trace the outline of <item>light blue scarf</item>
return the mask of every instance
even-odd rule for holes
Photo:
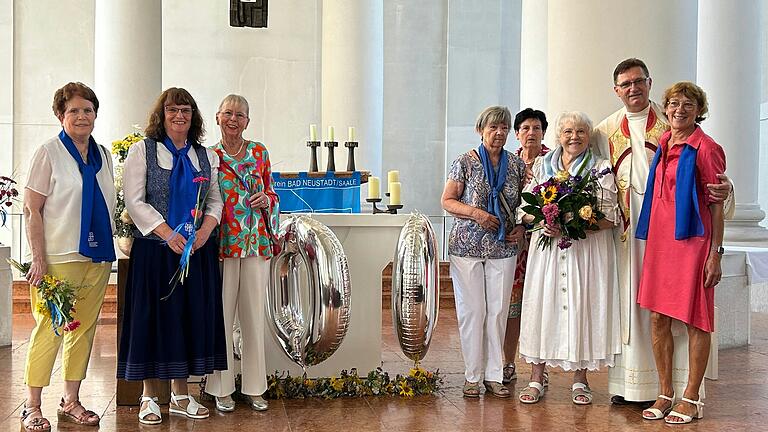
[[[557,146],[554,150],[547,153],[544,157],[542,165],[544,175],[547,179],[552,177],[558,172],[564,170],[561,158],[563,151],[563,146]],[[581,175],[595,166],[595,158],[590,148],[587,148],[586,151],[582,152],[571,164],[568,171],[570,175],[574,176]]]
[[[491,190],[489,195],[487,208],[489,213],[495,216],[499,221],[499,228],[496,237],[498,241],[503,241],[505,237],[505,220],[504,215],[501,209],[500,196],[502,194],[506,178],[508,167],[508,157],[506,151],[502,151],[497,172],[493,167],[490,156],[482,144],[478,147],[478,152],[484,170],[485,176],[489,183]]]

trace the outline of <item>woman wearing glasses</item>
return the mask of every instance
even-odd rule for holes
[[[227,368],[221,288],[216,236],[212,234],[219,221],[223,205],[218,189],[218,155],[200,144],[204,131],[203,121],[194,98],[183,88],[169,88],[160,95],[151,112],[145,134],[148,138],[131,146],[124,168],[124,191],[127,210],[136,226],[128,274],[122,332],[119,348],[117,376],[123,379],[144,381],[138,420],[145,424],[157,424],[162,421],[157,399],[160,380],[171,380],[171,401],[168,413],[195,419],[208,418],[208,409],[197,403],[187,390],[187,378],[191,375],[202,375]],[[173,290],[172,281],[188,242],[192,242],[188,274]],[[195,219],[193,214],[199,199],[202,215]]]
[[[712,198],[705,184],[719,182],[717,175],[725,172],[725,156],[722,147],[702,131],[699,124],[707,116],[708,106],[705,91],[691,82],[678,82],[665,91],[662,104],[671,127],[661,138],[658,149],[651,164],[641,213],[635,237],[647,240],[638,297],[640,307],[651,310],[651,331],[654,356],[659,376],[659,395],[655,405],[643,412],[644,418],[651,420],[664,418],[667,423],[688,423],[704,414],[699,392],[710,352],[710,334],[714,328],[714,287],[720,282],[724,216],[722,202]],[[683,395],[675,395],[672,383],[672,363],[674,347],[671,328],[672,322],[682,322],[687,328],[689,339],[688,351],[690,364],[687,385]],[[675,396],[682,396],[675,406]]]
[[[251,409],[265,411],[269,406],[261,395],[267,390],[264,344],[264,301],[269,281],[269,259],[273,256],[272,242],[279,227],[278,197],[271,185],[271,165],[266,147],[261,143],[244,139],[242,135],[249,123],[249,104],[243,96],[231,94],[222,101],[216,116],[222,138],[214,148],[220,159],[218,178],[220,190],[225,203],[219,238],[219,257],[222,261],[223,279],[223,297],[226,345],[232,347],[232,332],[236,311],[239,318],[242,340],[241,365],[242,376],[241,393],[250,396]],[[216,397],[216,409],[225,412],[235,411],[235,403],[231,396],[235,389],[234,360],[232,350],[227,350],[228,369],[208,375],[205,391]]]

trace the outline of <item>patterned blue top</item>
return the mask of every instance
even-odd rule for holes
[[[496,240],[495,232],[483,229],[476,221],[470,219],[456,218],[450,233],[448,253],[455,256],[493,259],[508,258],[517,254],[517,245]],[[448,179],[464,184],[464,189],[459,201],[465,204],[482,209],[487,211],[487,205],[490,192],[490,186],[485,176],[481,162],[475,155],[474,150],[459,156],[453,163],[448,175]],[[503,192],[503,196],[512,211],[512,215],[506,219],[507,230],[511,231],[515,224],[515,212],[520,203],[520,194],[525,176],[525,165],[521,158],[505,150],[503,155],[508,158],[508,169]]]

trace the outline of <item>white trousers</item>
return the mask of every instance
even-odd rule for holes
[[[264,346],[265,303],[270,266],[269,261],[261,257],[249,257],[247,258],[225,258],[222,265],[223,281],[222,289],[228,369],[207,375],[206,392],[214,396],[222,397],[232,394],[235,390],[233,342],[233,329],[236,312],[240,322],[242,343],[241,362],[242,384],[241,393],[254,396],[263,394],[267,390],[265,350]]]
[[[487,259],[450,256],[450,271],[453,285],[462,352],[465,364],[465,380],[478,383],[481,379],[501,383],[503,376],[503,345],[515,268],[517,257],[498,259]]]

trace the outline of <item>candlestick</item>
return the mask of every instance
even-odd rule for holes
[[[349,126],[348,129],[348,141],[350,142],[354,142],[355,140],[355,127],[351,126]]]
[[[399,182],[399,171],[397,170],[391,170],[389,171],[388,172],[388,192],[391,190],[389,185],[394,182]]]
[[[318,172],[318,156],[317,149],[322,144],[318,141],[312,140],[307,142],[307,146],[311,148],[310,163],[309,172]]]
[[[358,146],[358,142],[352,141],[347,141],[344,146],[348,148],[348,155],[347,166],[346,170],[352,172],[356,171],[354,155],[354,149]]]
[[[310,141],[315,142],[313,141],[317,141],[317,125],[315,124],[310,124]]]
[[[389,190],[390,196],[389,194],[390,205],[401,205],[401,182],[390,182],[389,185]]]
[[[334,149],[338,146],[338,142],[332,141],[327,141],[323,144],[328,149],[327,172],[335,172],[335,164]]]
[[[368,180],[368,199],[381,199],[380,190],[380,181],[379,177],[371,176]]]
[[[326,142],[334,142],[334,128],[333,126],[329,126],[328,129],[328,138]]]

